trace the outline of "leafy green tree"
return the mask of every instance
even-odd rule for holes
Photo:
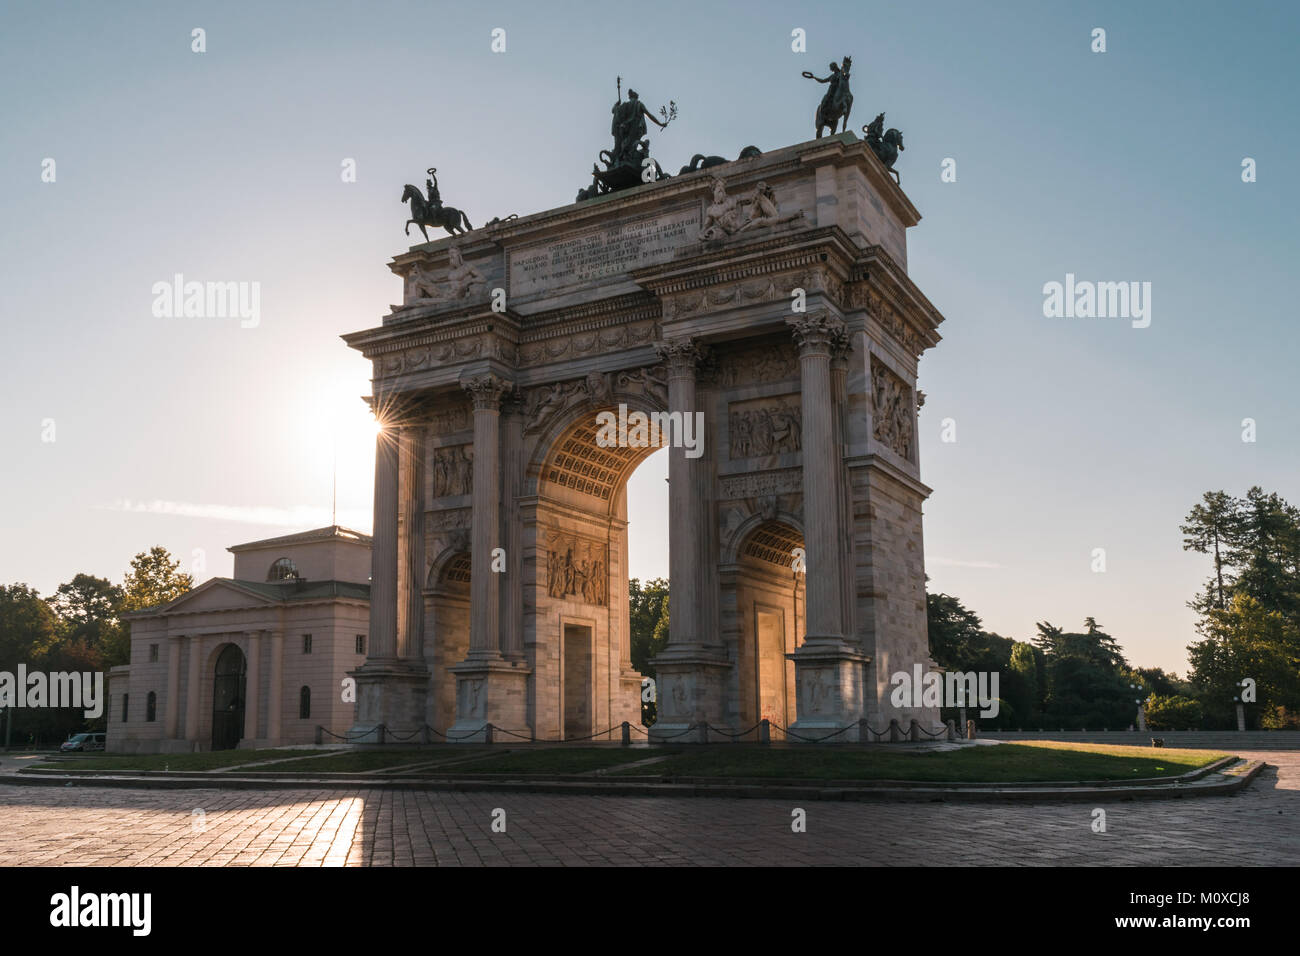
[[[667,644],[669,582],[661,577],[643,583],[638,578],[632,578],[629,582],[629,608],[631,655],[631,662],[634,669],[648,676],[655,676],[651,662],[655,656],[663,651]]]
[[[129,631],[119,619],[124,597],[123,590],[105,579],[86,574],[77,574],[71,581],[60,585],[55,594],[47,600],[59,619],[59,643],[64,645],[77,643],[85,645],[88,651],[102,658],[105,668],[129,662]]]
[[[22,582],[8,586],[0,585],[0,669],[14,672],[19,662],[31,665],[42,654],[55,645],[58,634],[58,620],[48,603],[42,599],[37,591]]]
[[[1202,707],[1199,701],[1183,696],[1169,696],[1151,695],[1146,708],[1146,719],[1148,727],[1153,730],[1180,730],[1197,729],[1201,727],[1204,719]]]
[[[122,607],[124,611],[137,611],[165,604],[187,592],[193,587],[193,579],[191,575],[179,571],[180,560],[173,560],[167,549],[155,545],[150,551],[137,554],[131,561],[130,570],[122,586],[123,596]]]
[[[1300,631],[1295,620],[1278,610],[1271,610],[1253,596],[1237,594],[1227,609],[1210,611],[1203,625],[1204,639],[1188,646],[1192,669],[1192,682],[1207,717],[1214,725],[1225,729],[1235,726],[1235,699],[1241,694],[1241,681],[1247,677],[1255,681],[1258,707],[1246,706],[1248,726],[1257,725],[1259,712],[1279,707],[1300,713]]]
[[[1082,633],[1068,632],[1047,622],[1040,622],[1035,643],[1044,655],[1047,675],[1047,693],[1044,711],[1044,722],[1063,727],[1121,727],[1130,723],[1136,709],[1127,677],[1129,669],[1117,642],[1089,616]]]
[[[1012,695],[1012,702],[1018,715],[1022,721],[1030,721],[1041,708],[1041,700],[1039,688],[1038,662],[1032,645],[1017,641],[1012,650],[1009,661],[1009,672],[1015,676],[1018,687]]]

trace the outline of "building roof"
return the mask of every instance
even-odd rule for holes
[[[269,582],[255,582],[215,576],[197,587],[164,604],[123,614],[122,619],[129,620],[167,614],[183,610],[183,606],[202,594],[217,588],[232,589],[266,601],[287,603],[336,599],[370,600],[370,585],[336,580],[308,581],[297,579]],[[208,608],[207,611],[220,611],[224,608]]]
[[[250,550],[258,550],[282,546],[336,540],[340,540],[363,545],[370,546],[372,542],[371,536],[336,525],[297,533],[230,546],[226,549],[232,553]]]

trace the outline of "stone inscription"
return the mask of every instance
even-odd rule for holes
[[[583,233],[542,246],[536,246],[512,252],[509,259],[510,296],[523,296],[553,288],[585,283],[668,260],[675,249],[695,242],[699,231],[699,210],[691,208]]]

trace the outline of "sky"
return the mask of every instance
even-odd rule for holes
[[[1207,558],[1182,551],[1179,523],[1205,490],[1262,487],[1300,503],[1300,335],[1294,317],[1298,135],[1293,104],[1300,5],[1288,3],[663,3],[21,3],[0,4],[0,461],[0,583],[25,582],[47,594],[80,571],[121,580],[132,555],[161,543],[200,579],[231,573],[230,544],[331,523],[370,530],[374,431],[359,397],[369,393],[369,365],[337,336],[377,325],[401,290],[385,263],[408,247],[400,189],[436,165],[444,201],[465,209],[472,223],[569,204],[606,140],[617,75],[653,107],[674,100],[679,118],[652,138],[653,153],[671,170],[697,153],[735,155],[747,144],[770,150],[809,139],[821,87],[798,75],[852,55],[855,132],[881,110],[904,133],[901,184],[924,218],[909,234],[909,275],[945,317],[940,345],[922,357],[920,438],[929,590],[957,595],[992,631],[1028,641],[1038,620],[1077,629],[1091,615],[1120,642],[1132,663],[1183,671],[1196,620],[1186,605],[1210,571]],[[1044,286],[1072,274],[1080,280],[1150,282],[1150,326],[1119,319],[1044,317]],[[665,454],[655,454],[632,478],[631,573],[667,576]],[[258,320],[157,316],[154,286],[175,277],[259,284]],[[1244,158],[1255,160],[1257,182],[1242,182]],[[806,53],[791,50],[794,29],[806,31]],[[505,52],[491,51],[495,28],[505,30]],[[1255,420],[1255,442],[1242,441],[1244,418]],[[1105,29],[1106,52],[1093,52],[1095,28]],[[955,161],[956,181],[941,181],[945,160]]]

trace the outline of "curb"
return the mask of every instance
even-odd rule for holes
[[[1219,772],[1224,780],[1183,786],[1186,775],[1164,779],[1161,783],[1133,786],[1131,781],[1106,786],[1086,785],[1052,788],[1048,785],[993,784],[948,786],[931,784],[877,786],[812,784],[757,785],[746,783],[627,780],[528,780],[501,775],[495,779],[482,779],[486,775],[430,779],[354,777],[350,779],[311,777],[261,779],[243,776],[110,776],[98,771],[96,776],[74,776],[46,771],[9,775],[0,782],[20,786],[76,786],[152,789],[281,790],[291,789],[340,790],[370,789],[412,791],[532,793],[617,796],[698,797],[869,802],[1063,802],[1168,799],[1234,795],[1249,785],[1268,764],[1261,761],[1245,763],[1238,772]],[[1229,758],[1193,772],[1203,777],[1229,761],[1235,766],[1240,758]]]

